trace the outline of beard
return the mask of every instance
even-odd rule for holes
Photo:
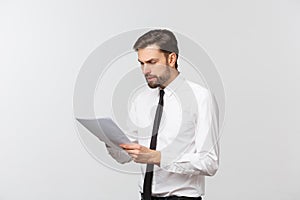
[[[161,86],[170,79],[171,74],[169,66],[166,66],[166,68],[162,75],[161,76],[151,75],[150,74],[146,75],[145,76],[147,82],[149,87],[153,89]],[[153,80],[149,81],[148,78],[153,78]]]

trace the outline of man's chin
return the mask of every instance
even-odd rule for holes
[[[153,89],[154,89],[160,86],[159,84],[151,83],[148,82],[148,86]]]

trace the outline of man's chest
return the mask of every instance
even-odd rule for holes
[[[158,135],[157,150],[162,149],[176,139],[179,134],[192,139],[195,133],[195,126],[196,116],[192,115],[194,107],[193,109],[190,105],[182,105],[182,101],[174,96],[170,96],[166,98],[165,96],[162,116],[159,128]],[[139,140],[139,144],[145,146],[149,146],[151,140],[153,124],[157,107],[158,98],[154,98],[152,99],[148,99],[136,105],[136,119],[138,136]]]

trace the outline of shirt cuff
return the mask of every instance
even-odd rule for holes
[[[171,172],[181,174],[199,174],[191,164],[191,162],[187,159],[185,158],[178,160],[178,155],[175,155],[169,152],[161,151],[161,157],[160,168],[169,172]]]
[[[174,156],[171,154],[164,151],[161,151],[161,156],[160,167],[164,169],[165,169],[169,168],[172,163],[173,159],[174,161]]]

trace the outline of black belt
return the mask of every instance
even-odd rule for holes
[[[156,197],[152,196],[151,199],[152,200],[202,200],[202,199],[201,195],[200,197],[190,197],[180,196],[176,196],[160,197]],[[141,196],[142,200],[143,200],[143,194],[141,194]]]

